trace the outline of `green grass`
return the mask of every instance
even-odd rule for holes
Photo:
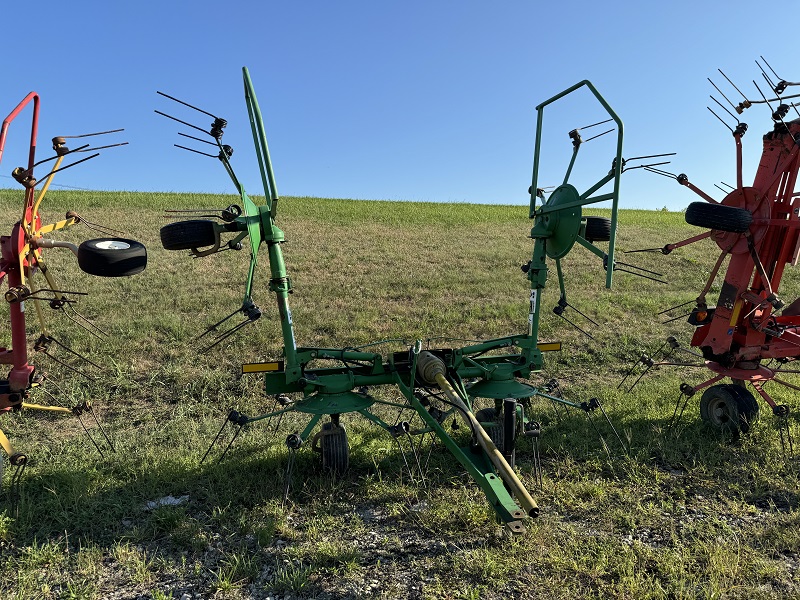
[[[74,209],[90,221],[124,231],[148,246],[148,270],[134,278],[104,280],[83,275],[68,251],[46,250],[48,264],[62,289],[88,292],[76,309],[109,334],[100,341],[61,314],[45,309],[49,331],[58,339],[103,365],[103,371],[82,366],[97,379],[88,382],[46,356],[34,356],[35,365],[49,374],[48,390],[65,406],[91,400],[117,451],[98,454],[77,420],[29,412],[0,416],[0,425],[15,447],[30,456],[16,511],[9,504],[10,468],[0,498],[0,598],[102,598],[123,588],[133,597],[168,598],[187,592],[222,598],[257,598],[280,593],[298,597],[557,598],[791,598],[799,594],[798,464],[782,450],[779,434],[766,410],[750,435],[733,442],[700,424],[694,399],[678,427],[668,428],[682,381],[699,383],[706,371],[655,369],[628,394],[616,388],[635,358],[673,334],[686,346],[691,333],[683,318],[667,324],[657,312],[695,298],[719,253],[710,241],[692,245],[667,255],[621,251],[663,246],[695,234],[678,212],[621,211],[617,259],[665,274],[667,285],[617,272],[612,291],[604,288],[605,273],[597,258],[578,248],[563,260],[569,303],[599,323],[595,327],[574,312],[568,316],[595,337],[588,339],[548,311],[558,298],[554,267],[545,294],[541,339],[563,341],[565,350],[545,356],[545,371],[532,379],[535,385],[556,377],[569,401],[600,400],[631,451],[626,455],[602,418],[590,423],[582,412],[557,410],[538,399],[532,409],[542,424],[543,487],[534,484],[529,443],[519,442],[518,471],[542,508],[524,536],[508,538],[496,523],[482,493],[439,447],[431,449],[426,487],[410,480],[394,440],[360,418],[345,416],[351,445],[351,470],[339,481],[319,472],[318,457],[306,449],[297,454],[291,499],[282,503],[287,454],[283,439],[306,424],[296,416],[244,428],[223,462],[217,445],[203,464],[200,460],[232,408],[253,416],[272,408],[257,376],[240,377],[240,363],[280,358],[280,334],[263,264],[253,292],[264,318],[205,355],[195,336],[240,305],[249,256],[231,251],[198,260],[159,248],[164,208],[225,207],[236,197],[177,194],[50,192],[43,208],[49,222]],[[290,297],[299,345],[352,347],[381,339],[478,339],[523,332],[527,317],[528,283],[519,268],[532,254],[527,207],[288,198],[280,201],[278,223],[286,233],[285,256],[295,293]],[[20,192],[0,190],[0,232],[9,231],[19,212]],[[789,268],[780,294],[789,301],[800,294],[797,273]],[[56,236],[75,243],[100,235],[79,225]],[[148,510],[145,503],[170,495],[187,501]],[[790,389],[771,387],[779,401],[795,406]],[[372,392],[390,401],[400,394],[388,387]],[[99,442],[99,427],[84,415],[84,423]],[[29,318],[31,340],[37,335],[35,319]],[[54,401],[37,392],[36,401]]]

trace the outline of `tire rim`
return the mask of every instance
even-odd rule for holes
[[[98,249],[105,250],[123,250],[128,249],[132,246],[126,242],[119,240],[105,240],[97,243],[96,245]]]
[[[709,405],[709,413],[714,423],[721,426],[731,423],[732,419],[728,405],[724,400],[717,400]]]

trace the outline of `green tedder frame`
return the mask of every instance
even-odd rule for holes
[[[371,410],[377,404],[414,410],[425,426],[411,434],[433,433],[479,485],[500,520],[513,531],[524,531],[523,520],[538,513],[537,505],[513,470],[513,449],[517,434],[531,433],[538,425],[528,420],[525,409],[535,395],[577,406],[525,382],[543,367],[542,352],[560,349],[560,343],[539,343],[540,305],[548,271],[547,259],[555,260],[562,300],[566,300],[560,260],[578,243],[606,262],[606,285],[611,288],[620,176],[622,172],[623,123],[589,81],[583,81],[539,105],[530,206],[533,246],[532,260],[522,268],[530,282],[527,332],[457,347],[425,348],[422,339],[410,344],[405,351],[384,355],[374,350],[382,341],[355,348],[322,348],[297,346],[289,302],[292,285],[282,256],[283,231],[275,224],[279,202],[262,116],[247,68],[243,72],[246,102],[265,193],[265,203],[258,205],[248,196],[229,163],[230,153],[220,142],[221,135],[214,136],[223,162],[241,197],[242,210],[229,210],[223,224],[215,224],[214,250],[220,247],[219,233],[235,233],[226,246],[238,249],[248,237],[251,257],[241,312],[246,319],[233,330],[262,316],[252,297],[260,250],[266,246],[270,271],[269,290],[275,295],[283,340],[283,356],[277,361],[243,365],[243,373],[263,373],[266,393],[282,399],[273,411],[249,418],[233,411],[228,419],[241,426],[291,412],[308,414],[307,427],[287,437],[287,445],[294,451],[308,442],[323,416],[331,415],[320,442],[335,470],[348,450],[339,421],[340,414],[357,413],[397,437],[399,429]],[[617,124],[617,145],[611,171],[582,194],[568,181],[581,144],[573,142],[574,152],[564,181],[537,207],[540,147],[544,109],[555,101],[585,86]],[[612,205],[608,251],[603,251],[587,238],[583,206],[609,200]],[[495,399],[495,417],[505,433],[498,449],[472,410],[474,398]],[[472,443],[464,448],[450,435],[443,420],[457,412],[472,431]],[[392,385],[402,392],[402,401],[391,402],[372,397],[370,387]],[[434,394],[448,409],[434,410],[428,396]],[[172,234],[186,222],[177,222],[163,228]],[[200,256],[211,252],[191,247],[193,254]],[[611,183],[613,191],[597,193]],[[286,394],[296,394],[300,400],[290,400]]]

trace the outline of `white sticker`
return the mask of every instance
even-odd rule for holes
[[[537,289],[530,289],[530,306],[528,319],[529,327],[532,328],[534,323],[536,311]]]

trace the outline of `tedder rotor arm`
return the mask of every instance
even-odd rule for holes
[[[246,102],[265,195],[266,204],[258,207],[251,203],[249,210],[257,210],[256,214],[248,217],[248,228],[253,252],[248,279],[248,294],[251,289],[256,260],[257,247],[262,240],[267,245],[271,275],[269,288],[276,296],[284,346],[285,368],[288,380],[299,378],[301,372],[297,354],[297,347],[288,297],[291,292],[291,283],[288,277],[280,243],[284,242],[284,233],[275,224],[275,219],[278,201],[278,194],[271,162],[262,116],[247,67],[243,67],[243,76]],[[245,207],[247,215],[248,203]]]
[[[618,205],[621,175],[624,161],[622,157],[623,137],[623,122],[589,81],[585,79],[537,106],[537,122],[529,216],[535,222],[530,234],[534,241],[533,256],[527,271],[531,286],[528,325],[528,336],[534,341],[524,351],[529,358],[529,362],[541,364],[541,354],[537,348],[542,291],[545,287],[548,273],[547,258],[555,260],[558,267],[559,283],[562,300],[566,306],[566,295],[559,260],[569,252],[576,241],[604,260],[606,268],[606,287],[612,287],[613,276]],[[543,205],[537,208],[536,204],[545,107],[584,87],[588,88],[618,127],[616,149],[610,172],[581,194],[568,181],[581,139],[572,135],[575,150],[563,184],[554,190]],[[582,206],[611,200],[611,218],[608,251],[604,252],[584,238],[582,226]],[[613,181],[612,192],[593,196],[597,191]]]
[[[12,366],[7,377],[0,379],[0,413],[16,410],[34,410],[54,413],[79,415],[90,406],[87,402],[73,409],[29,402],[32,391],[42,385],[46,377],[30,363],[26,324],[25,301],[31,299],[42,334],[32,347],[35,352],[42,352],[71,371],[84,375],[81,371],[49,354],[47,349],[52,341],[74,356],[98,366],[66,346],[58,342],[48,333],[40,300],[48,300],[52,309],[68,306],[70,302],[63,294],[82,294],[58,290],[42,256],[42,249],[58,247],[71,249],[76,255],[80,268],[87,273],[100,276],[114,276],[131,275],[144,269],[146,262],[146,249],[136,241],[117,238],[88,240],[79,247],[74,244],[47,239],[42,236],[82,221],[72,210],[63,220],[43,226],[39,210],[55,173],[96,157],[97,153],[62,167],[63,158],[71,152],[85,151],[89,143],[71,151],[66,147],[66,137],[85,137],[99,133],[52,138],[55,156],[36,162],[36,154],[39,113],[39,95],[31,91],[4,120],[0,129],[0,160],[3,154],[10,124],[28,104],[34,105],[27,167],[16,167],[11,175],[25,189],[21,218],[12,226],[11,235],[0,236],[0,283],[5,281],[8,286],[3,299],[8,303],[12,344],[7,348],[0,348],[0,364]],[[0,430],[0,447],[18,469],[13,481],[18,482],[27,459],[25,455],[14,450],[4,433]],[[48,174],[38,180],[34,175],[34,168],[49,161],[55,161]],[[31,289],[35,273],[40,273],[50,287]],[[124,253],[126,260],[114,263],[110,258],[114,254]],[[92,150],[122,145],[126,143],[98,147]],[[37,197],[36,186],[40,184],[42,188]]]

